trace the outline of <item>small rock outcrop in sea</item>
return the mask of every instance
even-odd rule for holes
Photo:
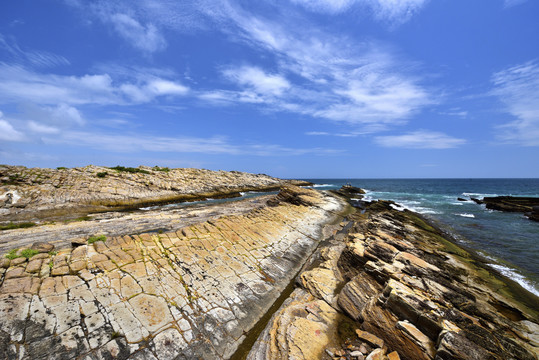
[[[290,186],[284,189],[276,206],[257,207],[245,213],[222,216],[186,226],[175,232],[133,234],[111,237],[95,236],[83,242],[73,238],[73,248],[54,248],[44,242],[24,249],[15,249],[0,260],[0,359],[7,359],[216,359],[228,359],[248,332],[268,310],[318,244],[324,225],[332,220],[347,205],[345,201],[313,190]],[[18,231],[37,231],[33,228]]]
[[[523,213],[531,220],[539,221],[539,198],[535,197],[524,197],[502,196],[496,197],[485,197],[481,200],[473,199],[476,203],[485,205],[487,209],[489,209],[507,212],[518,212]]]
[[[378,201],[366,206],[366,212],[351,214],[342,224],[342,230],[335,233],[327,245],[320,249],[315,265],[304,270],[298,278],[299,286],[273,316],[248,355],[248,360],[279,359],[342,359],[393,360],[397,359],[424,360],[536,359],[539,351],[538,298],[522,290],[513,292],[511,286],[486,268],[479,266],[472,256],[444,238],[442,234],[419,216],[408,211],[401,212],[391,208],[390,202]]]
[[[286,184],[299,185],[307,185],[310,183],[294,180],[284,180],[261,174],[252,174],[233,171],[229,172],[187,168],[173,169],[141,166],[137,168],[116,167],[110,168],[90,165],[82,168],[58,169],[28,168],[20,166],[0,165],[0,222],[64,218],[68,216],[75,218],[92,212],[109,211],[116,209],[129,208],[149,204],[197,200],[215,197],[224,197],[239,196],[241,192],[275,190]]]
[[[365,190],[362,189],[351,185],[344,185],[338,190],[334,190],[333,192],[340,195],[350,198],[354,198],[361,199],[365,193]]]

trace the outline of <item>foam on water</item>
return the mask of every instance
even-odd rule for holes
[[[497,264],[487,264],[491,267],[495,269],[505,276],[515,281],[519,284],[525,289],[537,296],[539,296],[539,290],[525,277],[517,272],[516,270],[510,268],[503,265]]]
[[[464,213],[456,213],[458,214],[453,214],[455,215],[463,217],[471,218],[475,218],[475,215],[474,214]]]

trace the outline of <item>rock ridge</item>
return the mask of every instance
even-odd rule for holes
[[[262,174],[252,174],[234,171],[216,171],[186,168],[174,169],[141,166],[137,168],[110,168],[91,165],[80,168],[62,168],[58,169],[30,168],[19,166],[0,165],[0,222],[78,217],[89,213],[131,208],[160,203],[200,200],[205,198],[240,196],[240,192],[277,190],[284,185],[309,185],[308,181],[284,180]]]
[[[93,243],[74,242],[74,247],[55,251],[45,244],[35,244],[37,255],[2,258],[0,270],[0,358],[15,359],[228,359],[244,339],[245,335],[272,304],[319,243],[325,224],[330,222],[348,205],[344,201],[325,193],[289,186],[273,206],[256,207],[246,212],[221,216],[186,226],[173,232],[134,234],[128,233],[110,238],[95,238]]]

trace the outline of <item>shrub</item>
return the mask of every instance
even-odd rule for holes
[[[97,177],[102,178],[106,177],[108,174],[108,172],[98,172],[96,175]]]
[[[12,260],[19,257],[16,253],[17,253],[18,249],[12,249],[9,253],[5,255],[5,257],[11,260]]]
[[[66,167],[60,166],[62,167],[58,167],[55,169],[60,170],[64,170],[68,168]]]
[[[168,172],[170,171],[170,168],[166,167],[153,166],[155,167],[151,168],[155,171]]]
[[[89,238],[88,239],[88,244],[92,244],[98,241],[106,241],[106,236],[104,235],[96,235]]]
[[[139,173],[150,174],[150,172],[146,170],[138,168],[129,167],[119,166],[119,165],[115,167],[111,167],[110,169],[120,172]]]
[[[28,259],[39,253],[39,251],[34,249],[26,249],[21,252],[21,256],[26,258]]]

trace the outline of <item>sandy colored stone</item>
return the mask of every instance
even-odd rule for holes
[[[132,306],[134,314],[140,322],[148,331],[153,332],[160,329],[169,323],[173,321],[173,319],[168,308],[166,301],[160,297],[144,294],[140,294],[129,300],[129,304]]]
[[[396,257],[395,259],[404,263],[408,263],[414,266],[439,272],[440,270],[439,268],[423,260],[412,254],[405,252],[400,252]]]
[[[378,337],[368,332],[358,329],[356,329],[356,333],[358,337],[361,341],[364,341],[373,347],[383,348],[384,344],[384,341]]]
[[[428,354],[433,358],[434,358],[436,352],[435,348],[435,344],[424,334],[418,329],[414,325],[407,321],[399,321],[396,326],[400,330],[413,341],[419,346]]]
[[[14,267],[23,264],[28,261],[28,259],[24,257],[17,257],[19,258],[12,259],[10,265],[12,267]]]
[[[394,351],[388,354],[387,355],[388,360],[400,360],[400,357],[397,351]]]
[[[40,271],[41,269],[42,264],[43,260],[39,259],[34,259],[32,258],[27,265],[25,270],[29,273],[36,273]]]

